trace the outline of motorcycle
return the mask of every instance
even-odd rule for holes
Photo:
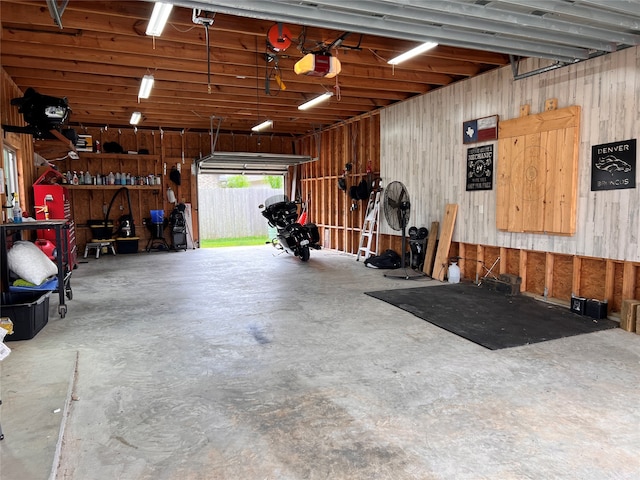
[[[277,235],[270,242],[273,246],[299,258],[303,261],[308,261],[310,257],[310,249],[321,249],[318,227],[312,223],[301,224],[297,212],[297,204],[286,196],[281,194],[270,197],[259,208],[263,209],[261,213],[267,220],[270,226],[276,229]],[[303,217],[307,216],[303,213]]]

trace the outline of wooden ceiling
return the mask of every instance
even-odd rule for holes
[[[306,21],[300,16],[285,15],[288,8],[293,15],[297,8],[318,8],[318,2],[231,2],[249,9],[245,12],[223,7],[230,2],[176,2],[162,36],[155,39],[144,35],[154,3],[143,1],[69,1],[61,14],[62,29],[55,24],[49,6],[66,3],[54,1],[2,0],[0,4],[2,27],[0,58],[2,66],[23,91],[30,87],[43,94],[67,98],[72,109],[71,125],[129,127],[131,113],[138,110],[144,117],[138,128],[160,128],[190,131],[207,131],[213,128],[226,132],[249,133],[252,126],[270,118],[274,123],[270,133],[297,136],[474,76],[509,63],[508,49],[492,46],[491,51],[466,48],[452,39],[415,59],[394,67],[386,61],[419,44],[420,35],[408,35],[401,29],[386,37],[362,32],[384,32],[360,25],[353,31],[323,28],[323,25],[342,26],[340,22],[323,21],[320,14]],[[340,60],[343,69],[336,78],[330,79],[294,74],[294,65],[305,53],[330,48],[330,52]],[[268,31],[279,19],[291,31],[292,43],[286,50],[277,52],[267,46]],[[300,112],[298,105],[326,91],[335,94],[330,100],[310,110]],[[149,99],[137,99],[141,78],[146,74],[154,74],[155,85]],[[369,3],[353,2],[354,8],[359,5],[384,8],[406,2],[377,0]],[[209,54],[206,39],[207,28],[193,21],[194,14],[198,18],[214,18],[209,32]],[[270,5],[286,11],[272,16],[254,9]],[[488,1],[457,0],[458,5],[488,6]],[[283,87],[276,79],[279,72]]]
[[[67,98],[72,109],[71,123],[87,126],[130,127],[129,118],[134,110],[144,114],[138,128],[153,127],[205,131],[220,126],[220,130],[247,133],[255,125],[268,118],[274,121],[272,133],[300,135],[475,75],[508,62],[506,55],[441,46],[402,67],[393,67],[387,64],[388,59],[413,47],[416,43],[352,33],[332,52],[341,62],[343,71],[334,79],[295,75],[293,66],[303,56],[302,49],[313,50],[332,43],[346,32],[286,24],[296,41],[286,50],[278,54],[267,48],[267,32],[276,22],[216,14],[209,30],[211,93],[208,93],[208,68],[205,26],[192,23],[192,9],[175,7],[161,37],[154,40],[144,34],[153,3],[134,1],[95,2],[71,1],[62,14],[62,30],[55,25],[45,2],[1,0],[2,26],[1,64],[23,91],[29,86],[44,94]],[[297,106],[326,91],[335,93],[328,102],[305,112],[298,110]],[[154,74],[155,84],[149,99],[137,99],[141,76]],[[276,64],[286,89],[281,89],[276,80]]]

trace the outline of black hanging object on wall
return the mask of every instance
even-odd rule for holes
[[[178,170],[176,166],[173,166],[170,172],[169,177],[177,186],[181,186],[181,174],[179,170]]]

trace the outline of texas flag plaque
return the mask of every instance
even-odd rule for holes
[[[478,119],[467,121],[463,123],[463,143],[467,144],[495,140],[497,139],[498,121],[498,115],[492,115],[494,116],[485,117]]]

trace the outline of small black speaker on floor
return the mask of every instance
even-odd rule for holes
[[[575,313],[582,315],[585,315],[586,303],[587,299],[583,297],[578,297],[572,294],[571,297],[570,310]]]
[[[607,300],[601,301],[594,299],[588,299],[586,302],[585,315],[595,319],[600,319],[607,318],[608,311],[608,304]]]

